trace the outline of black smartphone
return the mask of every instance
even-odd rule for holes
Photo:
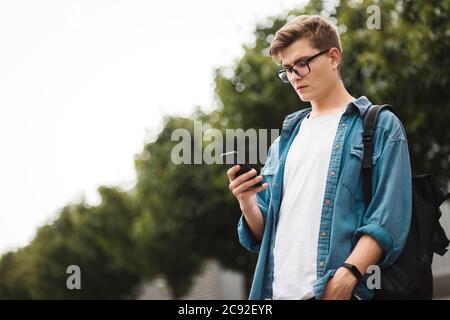
[[[241,165],[239,170],[236,174],[236,176],[239,176],[253,169],[252,168],[249,164],[246,163],[242,164],[238,163],[238,155],[237,151],[229,151],[231,152],[222,153],[220,156],[225,164],[230,168],[237,164]],[[263,185],[262,181],[258,181],[255,185],[249,188],[255,188]],[[250,178],[252,179],[259,174],[257,173],[254,177]]]

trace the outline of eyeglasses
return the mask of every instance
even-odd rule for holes
[[[320,52],[310,57],[302,59],[294,63],[294,65],[286,68],[280,69],[277,73],[277,74],[281,81],[285,83],[289,83],[291,82],[290,78],[293,72],[300,77],[304,77],[310,73],[311,71],[309,64],[312,60],[321,55],[327,52],[331,49],[327,49]]]

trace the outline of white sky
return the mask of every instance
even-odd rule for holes
[[[99,185],[114,185],[130,188],[135,180],[133,158],[142,148],[147,138],[159,131],[163,114],[189,115],[197,104],[210,109],[213,101],[213,67],[231,65],[233,59],[241,55],[241,45],[252,40],[255,23],[266,17],[282,13],[306,1],[281,0],[173,1],[10,1],[0,0],[0,253],[27,244],[34,236],[36,228],[55,216],[58,209],[84,195],[90,204],[95,204],[99,200],[96,190]]]

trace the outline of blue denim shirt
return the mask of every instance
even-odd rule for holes
[[[372,201],[365,207],[361,171],[361,164],[363,153],[362,134],[363,126],[363,115],[371,103],[364,95],[348,104],[340,120],[335,137],[329,165],[317,244],[317,279],[314,284],[314,292],[317,299],[322,297],[328,280],[348,257],[354,248],[360,236],[366,234],[374,238],[382,248],[384,254],[378,264],[381,269],[390,265],[397,259],[404,245],[409,231],[412,209],[412,200],[411,169],[406,134],[400,121],[392,112],[385,110],[380,112],[374,134]],[[242,214],[238,224],[239,241],[249,251],[259,253],[249,299],[272,299],[272,289],[274,265],[273,250],[282,195],[283,179],[286,159],[289,148],[297,133],[304,118],[312,109],[306,108],[289,115],[284,120],[280,136],[273,142],[268,151],[267,161],[261,171],[263,182],[268,182],[268,187],[257,194],[257,202],[264,217],[264,231],[261,243],[256,241]],[[366,279],[371,274],[366,274],[355,287],[353,293],[362,299],[371,299],[375,291],[366,287]]]

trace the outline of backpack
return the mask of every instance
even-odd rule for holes
[[[442,213],[439,207],[445,200],[450,198],[450,193],[439,185],[435,178],[429,174],[412,175],[412,215],[410,228],[405,245],[399,257],[392,265],[381,270],[381,289],[376,289],[374,300],[403,299],[413,300],[420,299],[433,299],[433,281],[432,268],[433,252],[443,256],[447,251],[449,241],[439,221]],[[367,207],[371,199],[372,177],[372,159],[373,147],[372,136],[379,112],[386,108],[395,114],[391,105],[371,105],[364,115],[363,135],[363,147],[362,174],[364,194],[364,200]]]

